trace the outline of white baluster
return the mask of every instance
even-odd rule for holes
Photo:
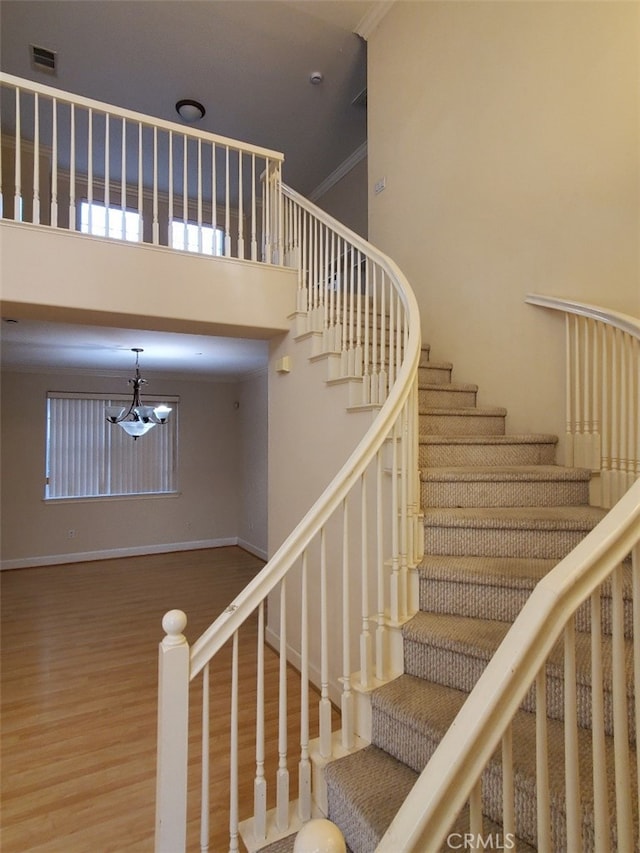
[[[308,630],[308,561],[306,550],[302,559],[301,596],[301,707],[300,732],[301,754],[299,765],[299,797],[298,806],[300,819],[304,822],[309,820],[311,816],[311,765],[309,755],[309,653]]]
[[[39,117],[39,99],[37,91],[34,95],[34,138],[33,143],[34,147],[33,158],[33,202],[32,221],[35,225],[40,223],[40,162],[40,140]]]
[[[580,783],[578,761],[578,737],[575,647],[575,629],[573,617],[565,626],[564,637],[564,729],[565,763],[566,814],[567,828],[567,850],[582,850]]]
[[[57,120],[58,116],[57,103],[57,98],[52,98],[52,146],[51,169],[51,213],[50,211],[51,224],[54,228],[58,226],[58,139]]]
[[[628,706],[627,697],[624,626],[623,571],[621,564],[614,569],[611,577],[612,613],[612,671],[615,771],[617,839],[618,851],[634,850],[629,757]]]
[[[385,594],[384,565],[384,520],[383,497],[383,452],[382,448],[377,452],[376,463],[376,536],[377,552],[376,557],[377,579],[377,616],[376,639],[376,678],[381,681],[385,679],[386,673],[387,638],[386,633],[385,610],[386,603]]]
[[[515,805],[514,792],[515,788],[514,781],[513,756],[513,737],[512,726],[510,723],[504,733],[502,739],[502,764],[503,808],[502,823],[503,837],[505,840],[515,837]]]
[[[127,159],[126,136],[126,120],[123,116],[122,120],[121,133],[121,171],[120,196],[121,218],[124,226],[127,203],[127,184],[126,165]]]
[[[254,782],[254,835],[257,841],[266,839],[267,786],[264,770],[265,752],[264,709],[265,700],[264,687],[264,602],[261,602],[258,609],[257,669],[256,724],[256,774]]]
[[[232,656],[231,702],[230,739],[230,811],[229,824],[230,838],[229,853],[239,853],[239,796],[238,785],[239,781],[238,772],[238,684],[239,680],[238,665],[238,630],[233,635]]]
[[[287,766],[287,667],[286,622],[287,618],[286,601],[286,580],[282,579],[280,589],[280,631],[279,654],[279,727],[278,744],[279,762],[277,774],[277,809],[276,824],[279,831],[285,831],[289,824],[289,774]]]
[[[601,609],[601,598],[602,590],[600,586],[591,596],[591,693],[592,715],[591,719],[593,764],[592,771],[594,798],[594,829],[595,849],[604,853],[609,853],[610,847],[609,812],[605,741],[602,646]]]
[[[243,155],[241,151],[238,151],[238,237],[237,258],[244,259],[245,255],[244,240],[244,202],[243,195],[244,191],[243,182]]]
[[[482,781],[481,777],[476,783],[473,788],[469,799],[469,806],[470,810],[469,825],[470,833],[474,839],[478,839],[483,838],[482,790]]]
[[[216,245],[218,245],[217,236],[215,236],[217,231],[217,182],[216,159],[216,151],[215,144],[212,144],[211,163],[212,174],[211,177],[211,200],[212,207],[211,216],[212,226],[214,233],[214,238],[216,241]]]
[[[210,701],[209,665],[208,662],[203,669],[202,726],[202,744],[201,753],[202,757],[201,778],[201,815],[200,848],[203,853],[209,850],[209,822],[210,800],[209,788],[210,782]]]
[[[202,209],[202,141],[199,137],[197,140],[197,186],[196,190],[197,200],[197,213],[196,213],[198,229],[198,253],[202,254],[203,248],[202,225],[203,224]]]
[[[369,587],[368,583],[369,573],[368,550],[368,519],[367,496],[366,473],[361,478],[361,606],[360,663],[360,683],[365,689],[371,685],[372,673],[372,640],[369,628]]]
[[[536,678],[536,791],[537,813],[537,845],[539,850],[546,851],[551,849],[550,801],[549,786],[547,720],[546,677],[546,669],[544,664]]]
[[[15,95],[15,150],[14,173],[14,220],[18,222],[23,222],[23,208],[21,182],[22,172],[21,112],[20,89],[16,86]]]
[[[225,148],[225,227],[224,250],[225,257],[231,257],[230,215],[230,165],[229,160],[230,154],[228,144]]]
[[[138,236],[139,242],[143,242],[144,238],[143,211],[143,192],[144,188],[143,179],[143,130],[142,123],[138,122],[138,188],[137,207],[139,215],[139,229]]]
[[[2,158],[0,155],[0,219],[4,218],[4,200],[3,181],[2,162]],[[0,140],[2,139],[2,135],[1,116],[0,119]],[[1,149],[0,154],[1,156]],[[1,87],[0,90],[1,93]]]
[[[157,128],[154,126],[153,133],[153,196],[152,203],[153,207],[152,216],[152,241],[154,245],[158,245],[160,241],[159,232],[158,190],[158,147]]]
[[[351,581],[349,567],[349,517],[347,500],[343,500],[342,577],[342,652],[343,656],[342,679],[341,712],[342,744],[345,749],[351,749],[354,744],[354,732],[355,728],[354,713],[354,699],[351,687],[350,624],[350,585]]]
[[[256,261],[258,256],[257,253],[257,233],[256,210],[256,180],[257,182],[256,170],[255,153],[252,153],[251,158],[251,260]]]
[[[172,610],[163,617],[162,624],[166,635],[159,647],[159,665],[158,746],[157,771],[155,853],[183,853],[186,848],[187,764],[188,740],[189,673],[189,648],[183,633],[187,623],[186,615],[180,610]]]
[[[320,593],[321,645],[321,695],[319,707],[320,753],[323,758],[330,758],[332,754],[331,733],[331,703],[329,697],[328,629],[327,573],[326,562],[326,530],[322,528],[320,536]]]
[[[76,200],[75,196],[76,186],[76,165],[75,142],[75,105],[71,103],[70,110],[70,184],[69,207],[69,228],[72,232],[76,230]]]
[[[632,551],[632,583],[633,605],[633,627],[634,647],[634,690],[635,722],[636,742],[640,729],[640,655],[638,651],[638,639],[640,635],[640,544],[636,544]],[[637,802],[638,812],[640,815],[640,762],[636,758],[637,788]]]
[[[390,589],[390,613],[392,622],[398,625],[401,615],[400,590],[400,565],[399,542],[399,515],[398,484],[399,479],[398,462],[398,438],[399,426],[397,419],[393,426],[392,441],[391,484],[391,528],[392,534],[391,538],[392,558]]]
[[[89,234],[93,234],[93,140],[93,110],[90,108],[87,115],[88,124],[87,135],[87,190],[88,212],[88,230]]]
[[[386,313],[386,274],[381,269],[380,282],[380,306],[381,328],[380,334],[379,377],[378,400],[381,404],[386,400],[387,394],[387,384],[388,372],[386,368],[387,358],[387,337],[386,324],[387,320]]]
[[[105,128],[104,151],[104,173],[105,177],[104,186],[105,225],[105,232],[107,236],[111,236],[110,221],[110,190],[109,167],[110,156],[109,151],[109,115],[105,113]],[[125,233],[124,221],[122,222],[121,239],[124,239]]]

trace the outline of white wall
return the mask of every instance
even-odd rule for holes
[[[96,238],[46,226],[23,225],[4,221],[0,225],[0,246],[1,298],[14,317],[42,317],[45,307],[53,318],[63,319],[73,312],[77,322],[229,336],[264,338],[288,329],[286,317],[295,305],[297,278],[293,271],[260,263],[199,255],[153,246]]]
[[[368,177],[367,160],[366,156],[352,168],[316,200],[317,205],[359,235],[366,239],[368,234]]]
[[[263,519],[250,530],[244,521],[243,472],[251,464],[245,454],[242,408],[233,405],[242,396],[241,384],[180,381],[147,376],[153,383],[154,394],[180,396],[178,496],[76,501],[44,502],[45,406],[47,391],[122,392],[121,384],[114,378],[7,372],[2,374],[2,567],[79,559],[236,543],[241,535],[256,554],[267,550]],[[256,492],[264,494],[266,488],[265,461],[254,469]],[[266,444],[266,423],[257,421],[251,431],[255,444]],[[67,538],[69,528],[78,531],[75,539]],[[256,452],[254,446],[248,449],[251,457]]]
[[[267,559],[268,487],[268,394],[267,369],[246,379],[238,385],[238,396],[240,423],[240,439],[242,450],[240,462],[240,516],[238,533],[240,544],[264,559]]]
[[[432,346],[432,357],[454,362],[454,379],[480,384],[479,404],[505,405],[509,409],[508,430],[564,433],[563,327],[561,318],[523,303],[529,291],[569,297],[640,316],[640,4],[619,2],[568,3],[560,2],[400,2],[395,3],[368,42],[368,83],[369,237],[401,266],[416,291],[423,318],[423,339]],[[387,189],[374,196],[372,185],[385,176]]]

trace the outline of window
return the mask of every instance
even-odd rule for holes
[[[178,398],[165,399],[172,407],[172,414],[166,424],[156,426],[141,438],[135,441],[119,427],[106,421],[105,406],[115,404],[128,404],[130,399],[118,396],[111,398],[94,395],[50,392],[47,398],[46,471],[45,499],[77,498],[170,493],[176,492]],[[156,405],[160,402],[145,398],[145,404]]]
[[[222,229],[174,219],[171,223],[171,248],[204,254],[219,256],[223,255],[224,234]]]
[[[108,207],[99,203],[82,201],[80,205],[80,229],[82,233],[135,242],[141,241],[141,217],[138,211],[128,210],[116,207]]]

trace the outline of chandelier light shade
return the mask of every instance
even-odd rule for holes
[[[133,398],[129,407],[115,405],[107,406],[105,410],[106,419],[113,424],[118,424],[125,432],[136,440],[157,425],[166,424],[172,409],[164,404],[154,407],[141,404],[140,387],[148,382],[141,377],[139,367],[139,354],[143,352],[143,348],[131,348],[136,355],[135,376],[127,381],[133,388]]]

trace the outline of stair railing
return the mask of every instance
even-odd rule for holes
[[[460,835],[447,836],[462,807],[469,803],[469,841],[476,850],[499,844],[505,849],[516,849],[518,838],[542,850],[637,850],[640,779],[635,733],[640,730],[640,498],[639,459],[640,320],[548,297],[529,297],[531,303],[562,310],[581,319],[567,318],[568,427],[575,458],[602,472],[609,480],[607,500],[623,494],[598,526],[537,585],[377,847],[378,853],[424,853],[441,850],[447,839],[459,845]],[[513,757],[514,719],[522,704],[529,710],[546,709],[535,714],[536,790],[526,804],[516,790]],[[576,631],[590,632],[590,685],[576,682]],[[564,761],[565,805],[559,805],[549,793],[550,761]],[[592,731],[592,753],[588,777],[578,759],[578,732],[588,724]],[[551,677],[562,679],[562,706],[552,711],[548,685]],[[550,728],[561,724],[564,757],[550,754]],[[548,655],[562,648],[564,673],[553,677]],[[593,827],[583,826],[582,795],[593,803]],[[578,693],[586,691],[592,709],[588,721],[578,709]],[[484,816],[500,827],[499,838],[489,838],[490,828],[485,831]],[[533,815],[528,824],[517,816],[522,811]],[[628,684],[630,657],[633,674]]]
[[[595,306],[531,293],[525,300],[530,304],[565,313],[566,332],[566,443],[567,465],[590,468],[598,476],[600,489],[598,504],[608,509],[620,498],[640,475],[640,323],[634,317]]]
[[[270,195],[270,212],[278,221],[270,230],[282,235],[283,262],[298,269],[299,295],[293,330],[317,339],[317,353],[337,359],[339,377],[363,388],[357,405],[371,408],[377,414],[358,445],[315,504],[248,586],[189,649],[183,634],[186,617],[179,611],[169,612],[163,622],[166,634],[160,648],[159,721],[156,840],[157,853],[179,853],[185,849],[186,828],[189,684],[203,676],[201,849],[209,849],[209,776],[210,732],[221,738],[209,716],[210,665],[218,661],[221,650],[231,644],[229,851],[239,850],[241,802],[238,755],[240,678],[238,655],[241,630],[251,618],[258,627],[254,686],[242,681],[242,689],[256,696],[255,761],[253,814],[245,831],[251,838],[251,849],[258,849],[269,837],[291,833],[312,815],[312,750],[326,763],[337,749],[352,749],[355,743],[356,691],[369,691],[377,680],[390,677],[390,631],[417,610],[415,568],[420,558],[417,468],[417,370],[420,354],[420,325],[416,300],[402,273],[390,259],[285,186],[280,196]],[[293,624],[299,636],[300,741],[295,750],[298,762],[298,807],[292,819],[290,800],[287,675],[288,632]],[[277,695],[278,757],[272,780],[265,756],[265,695]],[[269,690],[264,658],[264,637],[267,601],[270,620],[276,612],[279,662],[276,684]],[[312,667],[317,666],[319,701],[317,740],[310,730],[308,710]],[[341,709],[341,735],[332,732],[332,702]],[[267,786],[273,782],[275,810],[267,814]],[[359,672],[353,675],[352,651],[359,653]],[[339,613],[337,627],[330,619]]]
[[[270,222],[269,201],[262,192],[279,184],[283,157],[281,153],[114,106],[0,72],[0,90],[2,94],[0,181],[0,218],[97,234],[97,205],[106,207],[104,236],[254,261],[278,262],[278,233],[264,230],[265,212]],[[81,218],[83,202],[87,202],[84,222]]]

